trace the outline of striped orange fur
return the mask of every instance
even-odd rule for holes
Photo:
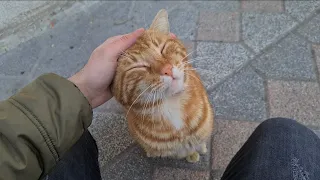
[[[149,157],[155,157],[159,156],[164,157],[168,156],[170,157],[185,158],[190,162],[195,162],[199,160],[199,153],[207,153],[206,143],[212,132],[213,128],[213,111],[205,89],[198,74],[193,68],[188,59],[187,51],[183,44],[177,39],[170,38],[169,33],[169,29],[168,16],[166,10],[160,10],[156,16],[151,26],[137,41],[134,45],[124,52],[119,61],[112,87],[113,93],[118,102],[120,102],[126,110],[129,130],[134,139],[143,147]]]

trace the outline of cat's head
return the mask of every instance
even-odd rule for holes
[[[187,62],[187,51],[182,42],[170,36],[170,29],[166,10],[160,10],[154,19],[149,29],[145,30],[144,34],[139,38],[134,45],[124,52],[124,53],[119,59],[115,77],[112,87],[113,93],[117,100],[126,107],[132,104],[139,105],[150,102],[154,102],[156,103],[165,99],[172,98],[180,95],[185,89],[185,75],[186,69],[191,66]]]

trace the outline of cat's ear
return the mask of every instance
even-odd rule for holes
[[[170,32],[170,28],[169,24],[168,15],[167,11],[165,9],[161,9],[157,14],[154,19],[150,27],[151,30],[153,30],[164,33],[165,34],[169,34]]]

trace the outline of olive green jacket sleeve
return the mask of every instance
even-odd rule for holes
[[[41,76],[31,83],[22,89],[18,93],[7,100],[0,103],[0,179],[10,180],[23,179],[22,180],[43,178],[56,164],[65,152],[76,142],[91,123],[92,119],[92,110],[90,105],[87,100],[74,84],[67,80],[55,74],[46,74]]]

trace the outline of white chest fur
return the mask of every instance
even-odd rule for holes
[[[163,106],[162,111],[163,111],[162,113],[165,119],[166,119],[171,122],[174,127],[178,130],[182,128],[184,124],[183,124],[181,108],[181,103],[179,99],[180,98],[171,98],[165,100],[162,105]]]

